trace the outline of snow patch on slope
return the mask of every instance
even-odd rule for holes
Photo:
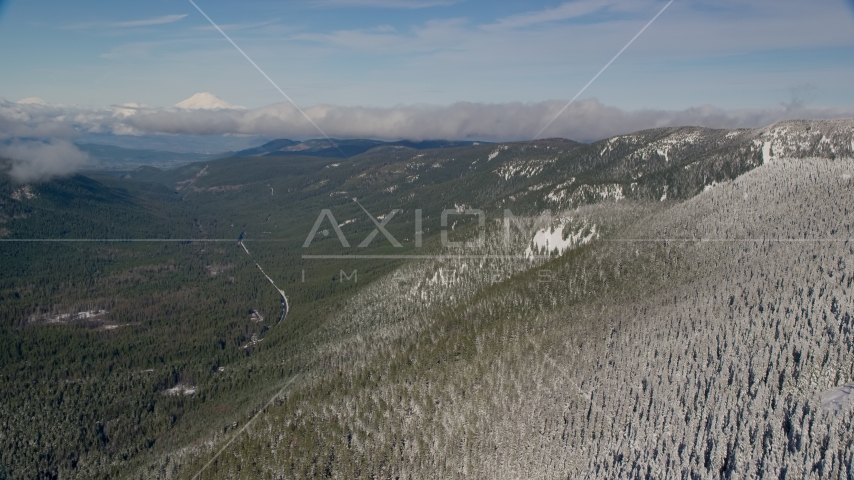
[[[525,252],[525,257],[532,258],[536,255],[549,255],[553,253],[560,255],[567,251],[579,246],[587,244],[599,237],[598,229],[597,225],[587,225],[585,221],[578,229],[573,231],[570,223],[538,230],[535,234],[530,244]],[[569,218],[569,223],[573,220]]]
[[[509,162],[501,166],[495,171],[502,179],[507,180],[520,177],[525,178],[530,178],[538,174],[544,170],[546,166],[554,163],[558,159],[554,158],[552,159],[530,160]]]
[[[838,413],[844,409],[848,404],[852,393],[854,393],[854,382],[849,382],[842,386],[830,390],[821,394],[821,401],[822,409],[835,413]]]
[[[190,396],[195,395],[196,391],[196,387],[180,384],[172,388],[165,390],[162,392],[164,396],[178,396],[183,395]]]
[[[672,134],[662,139],[655,141],[633,153],[630,157],[639,160],[646,160],[654,156],[663,157],[666,163],[671,162],[671,153],[680,151],[691,145],[695,144],[703,140],[703,134],[699,131],[692,131],[686,132],[680,131]]]
[[[502,151],[509,149],[509,147],[505,145],[501,145],[503,146],[499,146],[496,150],[489,154],[487,161],[490,161],[496,158],[500,153]]]

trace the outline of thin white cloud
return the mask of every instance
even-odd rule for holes
[[[456,4],[457,0],[318,0],[314,3],[319,6],[365,7],[403,9],[419,9],[440,6],[446,6]]]
[[[616,2],[605,0],[579,0],[564,3],[554,8],[527,12],[510,16],[500,19],[493,25],[488,26],[485,28],[516,28],[527,27],[543,23],[561,21],[579,18],[607,9],[617,4]]]
[[[125,27],[134,27],[158,25],[173,23],[179,21],[187,16],[187,14],[177,14],[175,15],[169,15],[147,19],[133,21],[119,22],[111,24],[111,26],[120,28]]]
[[[279,18],[258,22],[249,22],[225,24],[217,24],[221,29],[230,31],[235,30],[255,29],[257,28],[264,27],[278,23],[281,20]],[[203,25],[194,28],[198,30],[216,31],[216,28],[210,25]]]
[[[563,3],[553,8],[529,11],[504,17],[490,23],[479,23],[475,18],[432,19],[410,29],[398,28],[396,32],[379,32],[371,28],[319,31],[294,35],[292,39],[310,41],[328,47],[379,54],[431,52],[431,56],[452,54],[476,64],[487,57],[491,62],[500,57],[504,65],[517,61],[528,64],[533,57],[541,61],[558,58],[577,61],[579,56],[592,57],[598,54],[604,63],[613,54],[613,39],[626,40],[664,5],[665,0],[640,0],[629,2],[610,0],[578,0]],[[642,47],[658,59],[695,59],[699,56],[743,55],[747,53],[792,48],[814,48],[851,46],[850,17],[838,14],[845,8],[815,8],[810,4],[794,0],[774,1],[763,0],[755,4],[724,3],[711,5],[676,2],[634,50]],[[596,22],[580,21],[567,29],[560,22],[586,17],[597,18]],[[436,27],[450,24],[454,29]],[[439,31],[440,35],[427,35],[433,31]],[[799,28],[790,28],[795,20]]]
[[[172,23],[182,20],[188,14],[174,14],[144,19],[127,21],[111,22],[95,22],[74,24],[63,27],[65,29],[79,29],[102,28],[129,28],[160,25]]]
[[[427,21],[424,25],[413,28],[409,31],[401,32],[390,26],[384,25],[370,29],[350,30],[340,30],[328,33],[305,33],[294,35],[293,39],[302,40],[343,49],[358,51],[373,55],[380,54],[397,54],[428,53],[443,49],[451,49],[459,45],[461,40],[470,38],[470,32],[466,31],[467,20],[459,18]]]

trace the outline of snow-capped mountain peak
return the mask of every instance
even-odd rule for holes
[[[47,105],[47,102],[46,102],[40,98],[36,97],[29,97],[20,100],[17,102],[18,104],[37,105]]]
[[[174,106],[186,109],[202,109],[206,110],[227,109],[244,109],[244,107],[233,105],[219,98],[211,93],[205,92],[202,93],[198,93]]]

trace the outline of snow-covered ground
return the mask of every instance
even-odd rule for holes
[[[109,312],[105,310],[93,310],[89,311],[83,311],[75,313],[58,314],[53,316],[39,317],[34,316],[30,318],[30,322],[42,321],[45,323],[64,323],[92,319],[106,315]]]
[[[851,394],[854,393],[854,382],[851,382],[823,393],[821,396],[821,403],[823,409],[834,413],[838,413],[848,406]]]
[[[571,230],[571,224],[565,224],[554,227],[550,227],[545,229],[541,229],[536,232],[529,247],[525,250],[525,257],[532,258],[537,255],[549,255],[553,253],[560,255],[566,251],[573,248],[590,243],[599,236],[598,230],[596,225],[582,225],[575,231]]]
[[[163,391],[163,395],[168,396],[177,396],[181,395],[190,396],[195,395],[196,391],[196,387],[188,385],[179,384],[174,387]]]

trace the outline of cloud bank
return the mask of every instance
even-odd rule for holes
[[[257,135],[270,137],[299,139],[319,137],[320,133],[291,104],[281,103],[254,109],[223,109],[209,110],[127,104],[98,108],[30,103],[22,104],[0,100],[0,142],[6,140],[1,155],[18,162],[13,170],[18,179],[38,179],[71,172],[85,161],[68,140],[85,133],[106,133],[116,135]],[[319,105],[303,109],[326,135],[335,138],[370,138],[388,140],[426,140],[431,139],[500,141],[529,140],[563,108],[565,101],[547,101],[536,103],[456,103],[444,106],[415,105],[380,108]],[[587,142],[650,128],[687,125],[720,128],[762,127],[781,120],[852,117],[854,111],[834,108],[808,107],[801,100],[770,109],[725,110],[707,105],[678,111],[653,109],[626,111],[589,99],[573,103],[541,136],[566,138]],[[28,143],[17,139],[52,139]]]
[[[53,139],[49,140],[20,140],[16,139],[4,145],[0,145],[0,156],[12,160],[8,173],[12,179],[20,183],[36,182],[73,173],[88,163],[89,157],[72,143],[66,140]]]

